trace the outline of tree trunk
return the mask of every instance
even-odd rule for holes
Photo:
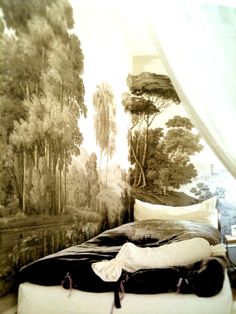
[[[143,187],[147,185],[146,183],[146,179],[144,171],[142,165],[138,159],[135,153],[133,146],[131,144],[131,149],[135,159],[136,163],[139,167],[143,180],[143,185],[142,185]]]
[[[144,146],[143,151],[141,165],[142,163],[142,167],[144,170],[146,163],[147,150],[148,144],[148,132],[149,120],[147,117],[146,123],[146,127],[144,133]],[[138,184],[136,185],[140,185],[143,178],[143,174],[141,177],[141,172],[139,177]],[[146,176],[144,171],[145,181],[146,183]],[[144,181],[143,182],[144,184]],[[146,184],[145,185],[146,187]]]
[[[135,175],[134,186],[137,186],[139,181],[140,180],[138,180],[141,175],[141,171],[140,173],[139,168],[136,162],[135,169]],[[136,155],[138,159],[140,146],[141,135],[141,131],[140,134],[139,134],[136,146]]]
[[[100,146],[100,153],[99,168],[99,173],[100,181],[102,184],[102,168],[101,170],[102,162],[102,151]]]
[[[148,142],[148,119],[147,121],[147,127],[145,128],[144,139],[144,147],[142,161],[142,165],[144,168],[146,161],[147,150]]]
[[[15,158],[15,154],[13,152],[13,173],[12,173],[14,180],[17,194],[19,205],[19,206],[22,210],[23,205],[22,194],[22,187],[20,182],[19,177],[21,178],[20,174],[18,173],[17,175],[17,171],[20,172],[19,160],[17,160],[20,157],[16,156],[16,159]],[[17,162],[17,166],[16,164]]]
[[[40,84],[36,83],[35,88],[35,92],[38,98],[39,98],[39,85]]]
[[[64,152],[64,201],[63,212],[64,214],[66,210],[67,200],[67,173],[66,175],[67,163],[66,152]]]
[[[24,214],[26,210],[26,157],[25,146],[23,149],[23,173],[22,190],[22,210]]]
[[[30,98],[30,90],[28,82],[26,84],[26,98],[29,102]]]
[[[53,166],[52,170],[53,174],[53,180],[52,187],[53,185],[52,191],[53,189],[52,198],[52,213],[53,215],[56,214],[57,208],[56,195],[57,197],[56,193],[57,187],[56,170],[56,159],[54,155],[53,158]]]
[[[105,180],[106,183],[106,187],[107,185],[108,171],[108,164],[109,158],[107,154],[106,158],[107,156],[106,161],[106,180],[105,178],[106,182]]]
[[[135,164],[135,176],[133,186],[137,186],[138,185],[138,181],[140,174],[139,168],[136,162]]]
[[[44,143],[44,157],[46,161],[46,163],[45,170],[44,168],[46,178],[49,180],[49,176],[51,176],[49,169],[50,168],[49,149],[49,143],[47,138],[45,136]],[[44,211],[46,214],[50,214],[51,208],[51,188],[50,186],[50,190],[43,192],[47,194],[47,197],[44,203],[45,205]],[[49,194],[50,196],[49,198],[48,196]]]
[[[53,148],[53,144],[52,146],[49,139],[48,144],[48,162],[49,160],[48,169],[48,175],[51,183],[50,186],[50,206],[49,210],[50,214],[52,214],[54,210],[54,175],[54,158],[52,150]]]
[[[62,82],[61,87],[61,111],[63,109],[64,99],[64,85]]]
[[[52,146],[51,144],[50,146],[50,141],[48,141],[48,170],[50,175],[52,175],[53,161],[52,155],[53,155],[51,151],[52,149],[51,145]]]
[[[46,68],[46,64],[45,59],[46,59],[45,54],[45,48],[43,45],[42,50],[42,56],[43,70],[47,69]]]
[[[34,147],[34,164],[37,169],[38,169],[38,146],[35,142]]]
[[[58,208],[57,212],[60,216],[61,212],[61,170],[59,170],[59,179],[58,186],[59,184],[58,189]]]

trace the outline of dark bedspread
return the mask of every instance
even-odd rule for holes
[[[150,220],[129,223],[106,231],[86,242],[80,245],[74,246],[40,259],[22,268],[19,273],[19,283],[27,281],[37,284],[44,285],[62,285],[66,288],[71,287],[85,291],[95,292],[118,291],[120,287],[124,288],[125,292],[136,293],[162,293],[167,292],[194,293],[200,296],[208,297],[217,294],[221,289],[223,285],[225,269],[224,259],[216,257],[212,257],[185,267],[172,267],[160,269],[140,270],[133,273],[123,272],[118,282],[105,282],[92,271],[91,264],[95,262],[114,258],[124,243],[131,242],[141,247],[155,247],[177,241],[198,237],[205,238],[212,245],[218,244],[220,240],[220,235],[219,231],[212,227],[198,223],[186,221]]]

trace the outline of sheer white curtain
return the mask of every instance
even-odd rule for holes
[[[224,6],[207,1],[175,0],[153,0],[148,8],[148,18],[153,41],[160,52],[173,83],[188,113],[206,141],[231,174],[236,178],[236,8],[230,5]]]

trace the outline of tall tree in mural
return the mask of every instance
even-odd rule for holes
[[[8,149],[4,151],[4,155],[8,152],[10,161],[5,167],[11,178],[11,183],[19,201],[19,206],[24,213],[36,213],[59,214],[64,213],[66,209],[67,183],[67,173],[72,155],[79,153],[79,147],[82,142],[82,135],[78,126],[78,120],[81,115],[86,115],[86,108],[84,104],[84,90],[82,78],[83,66],[83,57],[79,40],[75,35],[68,32],[73,26],[72,8],[66,0],[29,1],[25,0],[10,2],[6,0],[1,0],[0,5],[2,9],[7,27],[13,29],[13,35],[1,34],[1,60],[0,111],[3,122],[3,132],[5,136],[1,138],[1,145],[7,145]]]
[[[107,82],[103,82],[99,85],[97,85],[96,90],[93,95],[93,103],[95,110],[94,121],[94,125],[96,136],[96,141],[100,148],[100,171],[101,169],[102,155],[104,154],[106,157],[106,184],[107,182],[108,160],[112,157],[115,151],[116,126],[115,118],[116,116],[116,109],[115,105],[113,92],[111,87]]]
[[[179,188],[180,185],[190,183],[193,178],[197,176],[197,172],[194,166],[191,162],[190,157],[196,153],[200,152],[203,147],[200,143],[200,135],[192,132],[193,126],[190,120],[186,117],[175,116],[166,122],[167,129],[166,133],[162,128],[151,129],[149,133],[148,146],[148,151],[146,173],[149,187],[158,192],[165,194],[169,188]]]
[[[145,187],[147,184],[145,169],[146,165],[149,132],[149,130],[154,119],[158,115],[173,102],[179,104],[179,99],[168,77],[151,73],[144,72],[137,76],[129,75],[127,79],[127,82],[130,92],[123,95],[122,103],[124,104],[125,111],[130,113],[132,120],[132,125],[130,129],[129,136],[130,158],[131,164],[135,164],[135,176],[133,184],[135,186],[141,186]],[[141,145],[141,138],[144,139]]]
[[[93,210],[95,211],[97,208],[97,196],[100,190],[99,182],[99,178],[97,170],[97,157],[95,153],[92,153],[87,161],[85,165],[86,169],[87,179],[89,187],[89,207]]]

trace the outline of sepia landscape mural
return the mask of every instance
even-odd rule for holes
[[[73,9],[67,1],[1,1],[1,56],[0,151],[0,297],[13,289],[17,271],[24,265],[40,257],[85,241],[107,228],[111,228],[129,220],[129,206],[125,171],[117,164],[108,169],[110,160],[116,151],[116,110],[112,88],[108,83],[101,82],[94,91],[91,101],[95,113],[94,120],[89,126],[89,133],[84,133],[80,124],[81,116],[86,120],[88,109],[84,99],[85,87],[83,80],[84,56],[78,36],[69,32],[73,24]],[[89,152],[81,146],[85,137],[91,136],[94,131],[99,152]],[[105,160],[105,167],[101,164]]]
[[[132,220],[132,206],[135,198],[154,203],[170,205],[190,205],[217,194],[222,216],[222,235],[230,231],[230,223],[236,223],[236,217],[231,210],[235,207],[235,182],[211,153],[187,115],[158,55],[149,53],[136,38],[142,39],[136,24],[134,37],[131,31],[134,49],[130,49],[126,31],[122,38],[116,23],[121,26],[122,16],[117,15],[114,21],[111,16],[118,14],[115,7],[109,12],[97,4],[92,7],[85,1],[48,0],[16,1],[0,0],[0,289],[1,297],[17,287],[17,272],[22,266],[48,254],[85,241],[101,232]],[[141,45],[145,51],[140,51]]]
[[[173,206],[194,204],[214,196],[218,198],[217,207],[219,211],[222,239],[225,234],[231,234],[231,225],[236,223],[236,184],[235,180],[224,167],[210,149],[192,123],[177,95],[164,67],[159,57],[154,55],[133,56],[133,75],[129,75],[127,81],[129,92],[124,94],[123,103],[126,111],[131,117],[132,122],[129,131],[129,158],[131,166],[129,170],[130,186],[131,195],[144,201]]]

